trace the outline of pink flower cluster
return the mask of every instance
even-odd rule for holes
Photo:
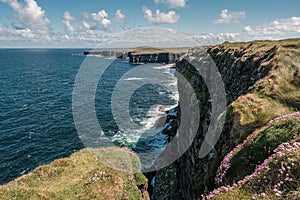
[[[286,158],[289,160],[289,163],[288,163],[281,161],[280,163],[280,167],[278,171],[277,179],[271,181],[275,183],[268,186],[269,190],[270,189],[274,192],[275,196],[279,197],[282,195],[283,191],[280,190],[281,188],[285,183],[293,181],[293,178],[290,177],[292,167],[295,166],[294,159],[289,157],[290,158]],[[287,156],[288,156],[300,148],[300,144],[299,142],[295,142],[291,144],[287,142],[278,146],[274,151],[275,153],[268,158],[266,162],[270,161],[272,160],[275,164],[279,164],[279,159],[285,158]],[[263,181],[259,179],[258,178],[257,183],[262,185],[267,183],[272,180],[268,180],[266,176],[263,176]],[[256,197],[262,197],[256,194],[254,195],[253,195],[252,199],[256,199]],[[253,186],[253,187],[258,188],[265,188],[257,186]]]
[[[278,146],[274,151],[275,153],[268,157],[261,165],[257,166],[255,170],[252,174],[247,176],[242,180],[238,181],[238,183],[234,183],[231,187],[230,185],[220,187],[214,190],[207,195],[202,195],[203,200],[204,199],[211,199],[215,196],[220,194],[224,192],[230,191],[239,186],[241,186],[250,180],[251,180],[260,175],[263,169],[265,169],[269,163],[273,160],[276,163],[281,158],[290,154],[294,152],[300,148],[300,142],[295,142],[292,144],[288,143],[284,143]],[[293,166],[296,165],[292,162],[290,166],[285,165],[282,161],[278,176],[278,183],[276,183],[273,187],[273,192],[274,192],[276,196],[281,196],[282,192],[279,188],[285,183],[282,181],[292,181],[294,180],[288,176],[290,176],[288,172],[287,171],[291,170],[291,166]],[[261,194],[256,194],[252,196],[252,199],[256,199],[258,197],[262,197],[266,195],[265,193],[259,193]],[[267,177],[263,176],[263,181],[268,182]],[[262,182],[262,180],[258,179],[257,182]],[[290,158],[288,160],[293,161],[293,160],[294,159]],[[257,186],[253,186],[255,190]]]
[[[252,197],[252,199],[256,199],[260,197],[262,197],[262,198],[266,196],[266,193],[263,192],[259,194],[254,194]]]
[[[216,183],[218,184],[222,184],[223,179],[227,173],[227,172],[231,166],[231,160],[237,152],[241,149],[246,145],[248,145],[252,144],[253,140],[253,139],[258,133],[260,129],[257,129],[244,140],[243,143],[242,143],[238,145],[230,152],[225,156],[220,165],[217,171],[217,173],[215,179]]]
[[[95,173],[93,177],[94,178],[91,178],[85,181],[85,184],[90,184],[94,182],[101,181],[99,180],[103,180],[108,177],[104,175],[106,175],[106,172],[102,171],[99,171]]]
[[[215,179],[216,183],[220,185],[222,184],[223,179],[227,173],[227,172],[231,166],[231,160],[236,153],[246,145],[248,145],[252,144],[253,140],[253,138],[257,135],[259,131],[266,127],[266,126],[262,128],[256,130],[245,139],[242,143],[238,145],[230,152],[225,156],[220,165],[217,171]],[[285,115],[274,119],[269,122],[268,125],[274,124],[279,122],[291,119],[299,119],[300,121],[300,112],[296,112],[294,113]]]
[[[283,121],[291,119],[297,119],[299,118],[300,120],[300,112],[293,112],[295,113],[285,115],[274,119],[269,122],[268,124],[272,124],[277,123],[281,121]]]

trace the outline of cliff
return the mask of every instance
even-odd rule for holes
[[[130,167],[133,161],[139,162],[139,158],[133,153],[123,149],[113,148],[108,149],[84,149],[73,154],[69,157],[56,160],[49,164],[38,167],[33,171],[5,185],[0,186],[0,199],[35,199],[89,199],[141,199],[149,199],[149,196],[147,192],[147,180],[141,173],[135,174],[130,174],[113,169],[108,167],[97,160],[94,153],[105,156],[105,152],[115,153],[115,157],[119,158],[117,162],[123,162],[124,166]],[[134,160],[129,160],[127,155],[131,155]],[[108,157],[107,159],[112,159]]]
[[[84,55],[105,56],[126,59],[128,58],[130,63],[135,64],[154,63],[158,63],[171,64],[175,63],[178,58],[188,49],[186,48],[181,48],[163,49],[148,47],[137,47],[139,48],[130,49],[108,50],[98,50],[84,51]]]
[[[176,64],[177,71],[187,78],[196,92],[200,103],[201,112],[199,128],[195,139],[190,147],[182,157],[166,168],[158,171],[155,178],[156,184],[152,199],[200,199],[204,198],[227,199],[242,199],[261,198],[261,194],[270,199],[291,197],[299,194],[300,182],[291,180],[300,180],[299,167],[299,148],[297,143],[300,139],[299,117],[297,112],[300,108],[300,39],[279,41],[259,41],[243,43],[225,43],[214,46],[205,47],[206,51],[214,61],[220,73],[225,86],[227,102],[226,122],[220,137],[213,150],[205,158],[200,158],[200,148],[209,126],[211,111],[210,95],[204,80],[187,60],[197,63],[202,62],[200,48],[191,49],[185,58]],[[285,157],[276,160],[276,155],[280,150],[280,145],[287,145],[291,150],[291,154],[282,153]],[[278,170],[282,168],[290,168],[288,175],[293,178],[277,177]],[[287,164],[289,160],[295,160],[293,167]],[[268,181],[259,185],[259,181]],[[270,165],[274,170],[268,171]],[[254,173],[261,170],[260,175]],[[274,118],[276,123],[271,123]],[[259,166],[265,162],[265,166]]]

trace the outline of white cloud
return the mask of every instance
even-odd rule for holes
[[[89,23],[85,21],[82,21],[84,28],[89,29],[91,29],[91,27]]]
[[[63,19],[66,20],[73,21],[76,19],[69,13],[71,12],[68,11],[64,12],[64,14]]]
[[[181,32],[170,29],[155,27],[147,27],[142,28],[136,28],[128,30],[127,31],[112,35],[108,38],[104,40],[104,42],[100,44],[99,48],[130,48],[138,46],[149,46],[161,48],[172,47],[178,47],[195,46],[198,44],[191,37]]]
[[[0,41],[3,40],[13,41],[24,40],[32,40],[36,37],[34,33],[29,29],[27,28],[18,30],[14,29],[10,29],[2,25],[0,25]]]
[[[215,24],[224,24],[235,23],[239,23],[241,19],[245,18],[246,14],[245,12],[234,12],[230,11],[227,9],[223,9],[220,14],[220,18],[214,21]]]
[[[155,3],[160,3],[167,4],[169,7],[174,8],[181,7],[185,7],[187,0],[154,0]]]
[[[294,34],[300,34],[300,17],[290,17],[292,18],[279,19],[274,21],[270,23],[255,27],[248,26],[244,27],[244,29],[249,35],[258,36],[272,37],[288,35]]]
[[[124,22],[125,20],[125,16],[119,8],[115,13],[115,17],[114,20],[120,22]]]
[[[208,45],[221,43],[225,41],[236,42],[256,40],[275,40],[288,38],[299,37],[300,35],[300,17],[290,17],[292,18],[279,19],[263,25],[253,27],[249,26],[245,26],[243,31],[239,32],[231,33],[227,33],[211,34],[213,33],[192,35],[193,38],[199,42],[199,45]]]
[[[100,10],[102,11],[98,11],[98,13],[92,13],[91,16],[94,21],[96,21],[100,22],[104,19],[108,17],[108,15],[106,11],[104,10]]]
[[[104,29],[107,30],[109,29],[109,25],[111,24],[111,20],[108,19],[108,15],[106,11],[104,10],[100,10],[102,11],[98,11],[98,13],[92,13],[90,16],[92,20],[96,23],[96,28],[100,23]]]
[[[20,3],[16,0],[0,0],[1,2],[5,3],[13,9],[20,23],[26,28],[35,33],[46,33],[49,31],[50,25],[50,20],[45,17],[45,11],[39,6],[35,0],[25,0],[25,4],[24,5]]]
[[[105,30],[106,29],[107,30],[108,29],[110,24],[111,24],[111,21],[105,18],[105,19],[102,20],[101,23]]]
[[[64,11],[63,19],[62,21],[65,26],[66,26],[67,30],[71,31],[71,32],[75,31],[75,29],[73,25],[71,25],[71,21],[73,21],[76,19],[68,12],[70,11],[66,11],[65,13]]]
[[[181,18],[180,17],[175,11],[172,11],[172,10],[167,13],[160,12],[160,10],[155,10],[157,11],[153,14],[151,10],[145,7],[143,7],[144,15],[145,18],[147,19],[148,23],[153,24],[169,24],[179,22],[177,21]]]
[[[234,42],[241,41],[247,41],[250,39],[247,35],[240,33],[220,33],[218,34],[209,33],[205,34],[196,34],[191,36],[198,42],[199,46],[208,45],[213,45],[225,42],[226,41]]]

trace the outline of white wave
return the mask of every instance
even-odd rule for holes
[[[167,65],[157,66],[153,68],[155,69],[168,69],[174,67],[174,64],[168,64]]]
[[[90,57],[98,57],[103,58],[105,56],[101,55],[95,55],[89,54],[85,56]]]
[[[108,60],[112,60],[117,59],[117,58],[113,56],[109,57],[105,56],[104,59]]]
[[[136,144],[140,137],[140,135],[138,134],[133,133],[132,131],[128,131],[128,133],[122,132],[119,131],[119,132],[112,137],[112,142],[116,142],[120,143],[120,144],[125,146],[129,146],[133,144]]]
[[[156,106],[151,106],[147,114],[147,117],[140,123],[144,126],[143,131],[149,130],[153,129],[152,130],[157,128],[158,124],[164,115],[165,115],[166,107],[161,105],[154,105]]]
[[[136,80],[144,80],[144,78],[132,77],[131,78],[127,78],[123,80],[129,81]]]
[[[141,137],[150,137],[155,135],[156,140],[157,138],[156,144],[157,146],[153,148],[158,150],[164,148],[165,138],[167,136],[163,135],[159,136],[159,134],[163,128],[166,128],[166,111],[170,110],[176,106],[179,99],[179,96],[177,86],[177,79],[174,73],[173,65],[164,65],[160,66],[154,65],[156,66],[151,66],[159,72],[156,73],[166,73],[165,80],[163,84],[166,88],[168,90],[169,98],[174,100],[174,104],[168,105],[155,105],[151,106],[146,115],[146,116],[134,121],[140,125],[140,128],[137,130],[124,130],[118,133],[112,137],[112,142],[117,142],[122,145],[127,146],[135,146],[135,145]],[[145,78],[140,78],[137,76],[133,76],[135,77],[131,77],[123,79],[125,81],[141,80]],[[163,94],[164,92],[159,93]]]

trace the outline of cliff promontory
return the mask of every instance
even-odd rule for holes
[[[129,49],[107,50],[96,50],[84,51],[84,55],[103,56],[113,57],[116,58],[126,59],[128,58],[130,63],[135,64],[154,63],[158,63],[171,64],[175,63],[178,58],[188,49],[186,48],[179,48],[165,49],[149,47],[139,47],[137,48]]]

